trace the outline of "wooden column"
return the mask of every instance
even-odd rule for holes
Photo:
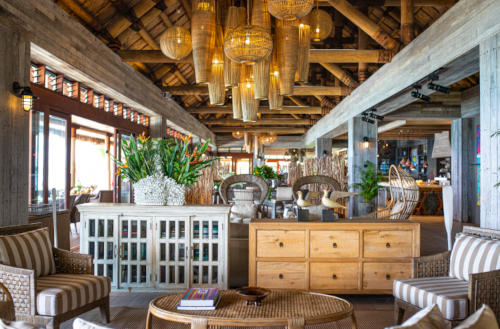
[[[106,133],[105,140],[106,156],[107,168],[108,186],[108,190],[111,190],[112,188],[112,180],[113,174],[111,170],[111,142],[110,135]]]
[[[167,138],[166,132],[167,128],[167,120],[162,116],[154,116],[150,118],[150,136],[153,138],[158,138],[162,139]]]
[[[70,186],[73,187],[75,186],[76,174],[76,151],[75,153],[76,148],[76,144],[77,130],[75,127],[71,127],[71,150],[70,148],[71,156],[71,167],[70,171],[71,177],[71,181]]]
[[[377,124],[372,124],[362,121],[360,116],[357,116],[348,120],[348,185],[351,186],[356,183],[361,183],[361,172],[366,169],[364,166],[366,161],[370,161],[377,167]],[[349,216],[360,216],[364,215],[362,207],[359,203],[363,202],[361,197],[351,197],[349,201]],[[364,136],[368,138],[368,147],[365,147],[363,140]],[[376,210],[376,197],[372,202],[373,210]]]
[[[12,27],[7,27],[2,24],[11,22],[0,17],[0,23],[0,127],[0,226],[23,224],[28,223],[28,211],[29,157],[29,113],[24,111],[20,100],[12,91],[12,85],[16,80],[22,86],[29,86],[30,44],[23,32]]]
[[[325,156],[331,156],[332,148],[332,139],[330,138],[319,138],[316,140],[315,147],[315,154],[317,158],[319,158]]]
[[[453,192],[453,218],[456,220],[469,223],[474,222],[474,204],[477,202],[474,188],[477,177],[475,153],[474,145],[475,131],[472,118],[460,118],[452,121],[451,134],[451,146],[452,150],[451,163],[451,173]]]
[[[480,178],[481,204],[480,219],[481,227],[500,230],[500,188],[495,186],[500,180],[499,168],[500,166],[500,136],[491,136],[500,130],[500,34],[496,34],[480,43],[480,121],[481,163]]]
[[[402,45],[408,45],[414,38],[414,19],[413,12],[414,8],[413,4],[413,0],[401,0],[401,28],[400,32]]]

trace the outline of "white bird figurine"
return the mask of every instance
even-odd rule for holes
[[[302,191],[297,191],[298,198],[297,201],[297,205],[300,207],[307,207],[312,206],[312,203],[308,201],[304,200]]]
[[[323,190],[323,196],[321,200],[323,206],[327,207],[328,208],[338,208],[347,209],[344,206],[328,198],[328,190],[324,189],[326,190]]]
[[[332,191],[330,195],[330,199],[335,201],[341,198],[345,198],[358,195],[359,194],[354,192],[338,191]]]

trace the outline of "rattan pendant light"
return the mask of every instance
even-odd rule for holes
[[[246,21],[246,8],[242,7],[230,6],[228,9],[226,17],[224,33],[224,39],[228,34],[229,32],[235,29],[239,26],[244,25]],[[229,59],[224,52],[224,79],[226,87],[234,86],[238,86],[240,79],[240,64]]]
[[[330,36],[333,28],[333,22],[331,17],[329,13],[316,7],[310,14],[311,36],[312,41],[318,42],[325,39]]]
[[[279,71],[279,77],[280,95],[288,96],[293,94],[293,90],[295,79],[295,74],[297,70],[298,52],[298,27],[293,21],[278,21],[277,26],[277,43],[278,49]]]
[[[234,131],[233,133],[232,131],[232,136],[237,139],[240,139],[244,137],[244,133],[240,131]]]
[[[164,32],[160,39],[160,48],[163,54],[168,57],[172,59],[179,60],[185,57],[191,53],[192,47],[192,41],[190,32],[186,28],[179,26],[171,26]]]
[[[215,0],[194,0],[192,14],[191,27],[193,50],[193,57],[196,81],[198,83],[208,83],[210,77],[212,58],[215,44],[216,24]]]
[[[215,105],[223,105],[225,101],[225,89],[223,69],[224,65],[224,59],[222,47],[223,45],[223,36],[222,27],[218,23],[216,31],[216,37],[215,46],[212,59],[211,71],[210,78],[208,86],[209,94],[209,98],[210,104]]]
[[[277,42],[275,39],[273,51],[271,56],[270,69],[269,95],[268,96],[269,108],[272,110],[279,110],[282,108],[284,96],[280,95],[279,88],[279,63],[277,51]]]
[[[309,22],[309,15],[304,17],[297,21],[298,27],[298,52],[297,69],[295,77],[295,80],[299,82],[307,82],[309,74],[309,58],[311,42],[311,30]]]
[[[255,98],[263,100],[268,98],[269,90],[270,61],[270,54],[268,57],[260,61],[255,64],[253,70],[255,85]],[[259,26],[263,28],[271,35],[271,17],[268,11],[267,6],[267,0],[254,0],[253,3],[251,19],[251,24],[254,26]]]
[[[231,60],[241,64],[253,64],[266,58],[271,54],[272,48],[272,38],[269,32],[262,27],[253,25],[250,25],[250,0],[247,0],[247,25],[238,27],[227,34],[224,40],[224,52]]]
[[[303,17],[310,13],[314,5],[314,0],[268,0],[268,9],[271,15],[279,19],[284,20],[292,20]]]
[[[277,141],[277,136],[274,134],[265,134],[261,136],[260,136],[258,140],[259,140],[259,144],[260,143],[263,145],[268,146],[272,144]]]
[[[243,122],[256,122],[258,118],[258,114],[259,100],[255,98],[254,90],[255,86],[253,77],[253,73],[252,66],[248,65],[242,65],[241,70],[241,79],[239,85],[239,89],[240,93],[241,101],[242,116]]]
[[[242,120],[243,118],[242,113],[241,98],[239,86],[235,86],[233,87],[232,88],[232,103],[233,115],[233,119],[238,120]]]

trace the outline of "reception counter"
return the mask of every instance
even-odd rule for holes
[[[81,214],[80,252],[94,256],[94,274],[110,276],[114,290],[152,290],[183,291],[191,287],[217,287],[223,289],[228,289],[229,275],[228,266],[229,252],[228,243],[230,206],[224,205],[205,206],[199,205],[173,206],[144,206],[132,204],[90,203],[77,206]]]
[[[249,285],[277,289],[296,289],[341,294],[392,294],[392,280],[410,278],[412,274],[411,258],[420,256],[420,224],[410,221],[352,220],[342,220],[331,223],[313,222],[302,222],[274,219],[255,219],[250,223],[249,242]]]

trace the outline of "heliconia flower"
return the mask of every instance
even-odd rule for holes
[[[117,176],[119,176],[121,173],[121,167],[118,167],[118,169],[115,174]]]
[[[149,135],[147,138],[144,130],[138,137],[138,138],[141,142],[145,142],[149,140],[150,139]]]
[[[181,138],[184,143],[186,143],[191,139],[192,135],[192,133],[190,133],[189,136],[183,137],[181,137]]]

